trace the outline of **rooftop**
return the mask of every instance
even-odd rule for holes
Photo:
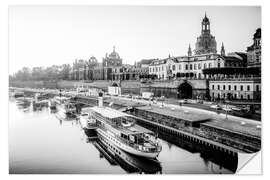
[[[252,136],[261,137],[261,129],[259,128],[254,124],[249,123],[241,124],[241,121],[234,121],[229,119],[225,120],[219,120],[213,119],[213,120],[203,123],[202,124],[213,127],[218,128],[235,132],[243,134],[252,135]]]
[[[124,113],[120,111],[118,111],[114,109],[107,107],[102,107],[94,106],[96,107],[92,107],[91,110],[96,112],[100,114],[104,117],[112,119],[115,118],[122,117],[126,116],[131,117],[131,115]]]
[[[180,119],[191,122],[199,122],[203,121],[210,120],[211,116],[208,115],[204,113],[200,113],[196,112],[196,113],[191,110],[187,111],[176,109],[173,110],[173,109],[165,107],[162,108],[154,106],[144,106],[142,107],[137,107],[137,109],[146,110],[150,112],[151,112],[164,115],[167,116],[173,117],[179,119]]]
[[[126,134],[134,134],[147,133],[151,133],[153,132],[149,130],[136,124],[133,125],[129,127],[122,127],[120,126],[116,129],[118,129],[125,133]]]

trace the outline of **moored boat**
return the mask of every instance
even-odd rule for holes
[[[70,115],[75,115],[76,113],[76,108],[73,104],[69,102],[64,102],[66,103],[60,104],[57,106],[58,112],[63,114]]]
[[[79,121],[80,123],[82,128],[85,132],[88,137],[96,137],[97,134],[96,133],[97,124],[96,126],[96,120],[92,118],[91,114],[91,110],[87,109],[89,108],[84,108],[84,110],[83,108],[79,117]]]
[[[97,106],[90,108],[91,112],[91,117],[96,120],[97,126],[97,133],[100,138],[104,138],[108,140],[116,146],[124,151],[134,155],[146,158],[156,158],[159,154],[162,148],[158,141],[153,132],[136,124],[136,120],[134,116],[124,113],[108,107],[103,106],[103,101],[102,97],[99,97],[99,106]]]

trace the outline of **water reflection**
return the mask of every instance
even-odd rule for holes
[[[100,157],[104,157],[112,164],[121,166],[126,172],[131,173],[147,173],[145,174],[161,173],[162,169],[159,161],[156,159],[151,160],[135,156],[125,152],[118,148],[108,141],[104,139],[98,138],[97,140],[93,141],[91,141],[99,151],[101,155]]]
[[[237,158],[211,151],[207,149],[179,139],[170,137],[165,134],[159,136],[163,148],[159,156],[156,161],[148,160],[131,155],[114,146],[110,143],[100,139],[91,138],[93,134],[84,131],[81,127],[78,120],[73,117],[59,115],[57,111],[44,107],[36,112],[32,107],[31,103],[22,103],[17,100],[10,99],[10,126],[9,131],[10,173],[92,173],[90,174],[101,173],[119,174],[126,173],[156,173],[161,174],[174,173],[234,173],[237,165]],[[28,111],[23,110],[28,109]]]

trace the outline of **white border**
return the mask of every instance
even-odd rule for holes
[[[270,106],[268,106],[269,100],[269,84],[266,79],[270,77],[268,68],[270,68],[270,62],[269,53],[263,50],[268,48],[269,38],[269,20],[270,14],[269,1],[257,0],[184,0],[180,1],[176,0],[116,0],[112,1],[108,0],[91,0],[93,1],[85,0],[42,0],[38,1],[32,0],[22,0],[24,1],[16,0],[1,0],[0,17],[1,21],[0,34],[0,54],[1,61],[0,80],[1,84],[0,103],[1,116],[0,133],[0,141],[1,145],[0,150],[0,169],[1,179],[8,178],[18,178],[26,179],[37,178],[41,179],[54,178],[64,178],[68,179],[73,178],[118,178],[116,179],[127,178],[126,176],[109,176],[105,175],[91,176],[78,176],[76,175],[60,177],[56,175],[53,175],[49,177],[38,175],[33,176],[29,175],[25,176],[19,175],[8,175],[8,112],[7,108],[8,100],[8,95],[7,91],[8,83],[8,46],[7,48],[8,40],[8,6],[11,5],[89,5],[93,4],[106,5],[229,5],[262,5],[262,15],[263,51],[262,55],[263,73],[263,95],[263,135],[263,154],[262,156],[265,161],[263,167],[265,167],[263,176],[243,176],[227,175],[216,177],[218,175],[187,175],[183,175],[180,177],[174,175],[166,176],[140,176],[140,178],[153,178],[157,179],[165,177],[166,178],[189,178],[193,179],[202,178],[241,178],[245,179],[252,178],[266,178],[269,171],[266,169],[270,166],[266,164],[270,151],[268,151],[269,145],[268,138],[264,138],[265,137],[270,137],[267,123],[269,123],[270,119],[266,112]],[[244,168],[246,172],[258,174],[261,170],[256,169],[257,165]],[[252,164],[260,163],[260,158],[254,158]],[[127,177],[136,179],[138,177],[133,175]]]

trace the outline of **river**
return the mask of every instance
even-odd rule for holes
[[[111,150],[100,140],[90,140],[83,130],[82,130],[78,121],[74,119],[65,120],[57,118],[54,112],[51,112],[50,109],[45,107],[40,110],[34,111],[31,107],[19,105],[15,99],[10,99],[9,104],[9,169],[11,174],[61,174],[65,173],[70,174],[114,174],[137,173],[179,174],[223,174],[234,173],[237,161],[230,161],[231,165],[220,163],[220,159],[215,158],[219,156],[206,155],[202,152],[194,150],[190,144],[176,145],[165,140],[159,139],[162,145],[162,151],[155,162],[146,161],[121,151],[121,156],[115,156]]]

